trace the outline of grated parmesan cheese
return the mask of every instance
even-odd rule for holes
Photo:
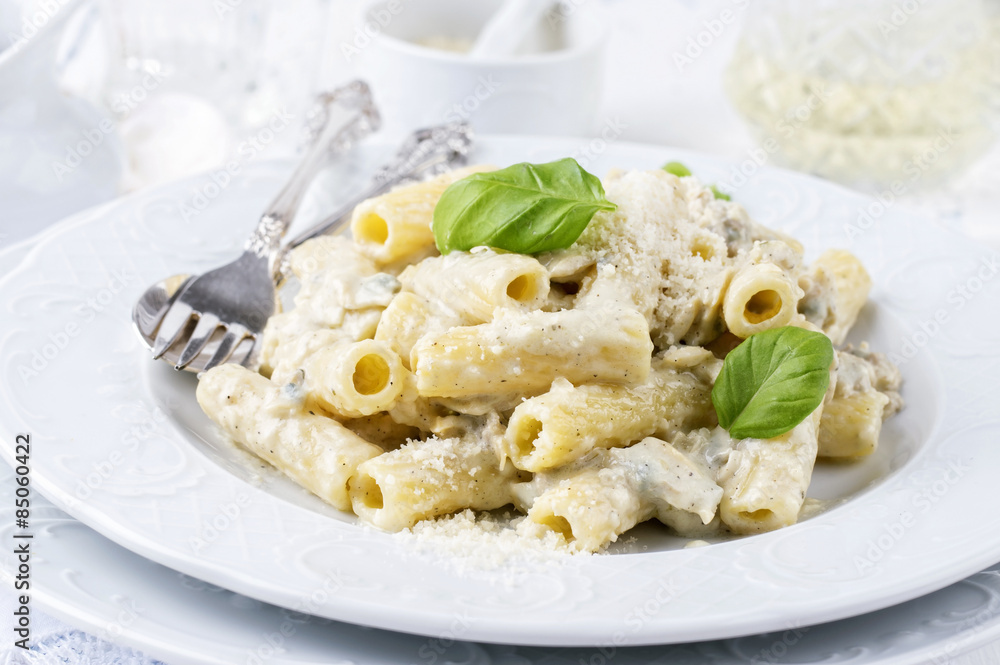
[[[420,522],[410,529],[399,532],[393,536],[404,542],[412,552],[431,557],[457,574],[474,574],[478,572],[505,573],[504,579],[509,582],[530,571],[535,573],[540,564],[564,562],[567,556],[586,556],[590,554],[574,552],[563,537],[552,531],[539,534],[521,527],[525,520],[523,515],[515,516],[508,512],[498,513],[485,512],[479,513],[467,509],[452,515]]]

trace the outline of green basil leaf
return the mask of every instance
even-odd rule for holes
[[[794,327],[782,327],[751,335],[726,356],[723,367],[712,390],[712,399],[720,424],[736,439],[750,438],[767,439],[784,434],[800,423],[820,405],[829,386],[829,369],[834,357],[832,344],[826,335]]]
[[[713,193],[715,199],[722,199],[727,201],[731,201],[731,197],[728,193],[723,192],[716,187],[713,183],[710,188]]]
[[[682,163],[675,161],[671,161],[664,165],[662,169],[676,176],[681,177],[691,176],[692,174],[690,170]]]
[[[493,172],[474,174],[455,182],[446,189],[434,210],[432,228],[438,249],[443,255],[455,250],[468,250],[482,245],[526,255],[568,247],[574,243],[598,211],[614,211],[617,206],[606,199],[600,179],[585,171],[572,157],[544,164],[521,163]]]
[[[676,161],[672,161],[665,164],[662,169],[676,176],[681,177],[692,176],[691,171],[682,163]],[[720,190],[714,184],[709,186],[715,199],[721,199],[731,201],[731,196]]]

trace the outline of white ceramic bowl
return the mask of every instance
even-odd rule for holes
[[[438,38],[471,42],[500,5],[502,0],[376,0],[365,5],[350,40],[340,44],[340,52],[349,60],[357,57],[359,70],[371,83],[384,120],[385,134],[401,134],[418,127],[469,119],[478,131],[489,133],[584,135],[594,130],[601,99],[604,49],[608,32],[597,3],[578,0],[563,5],[559,12],[542,20],[542,26],[526,36],[527,51],[554,38],[560,41],[558,49],[500,58],[474,60],[467,55],[419,45],[424,40]]]

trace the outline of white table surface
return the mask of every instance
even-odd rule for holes
[[[612,26],[603,108],[594,136],[607,121],[623,127],[620,139],[696,149],[736,159],[744,157],[755,143],[723,93],[720,74],[731,54],[740,27],[731,23],[704,54],[682,73],[674,66],[672,54],[689,37],[702,29],[703,21],[713,18],[732,0],[602,0],[610,14]],[[899,204],[933,212],[940,224],[958,229],[992,246],[1000,249],[1000,218],[995,211],[1000,205],[1000,145],[995,145],[985,157],[942,189],[908,193]],[[353,30],[350,18],[355,14],[359,0],[334,0],[327,52],[323,65],[323,81],[331,85],[355,75],[355,65],[345,61],[336,45],[351,38]],[[41,230],[56,220],[43,217],[28,227],[22,223],[15,227],[0,217],[0,249]],[[69,656],[59,661],[44,660],[9,649],[10,639],[0,639],[0,663],[93,663],[91,656]],[[1000,662],[1000,642],[948,661],[952,665],[993,665]],[[102,653],[101,663],[123,663],[143,665],[153,662],[136,653],[104,645],[91,653]],[[0,590],[0,635],[9,635],[14,595],[6,588]],[[37,638],[40,634],[59,635],[72,630],[36,611],[34,618]]]

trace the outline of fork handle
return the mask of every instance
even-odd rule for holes
[[[314,238],[339,228],[348,222],[355,207],[367,199],[380,195],[405,179],[401,177],[396,179],[384,181],[372,184],[361,194],[351,199],[340,207],[332,214],[326,217],[319,223],[292,239],[280,249],[283,254]]]
[[[362,194],[351,199],[322,221],[294,238],[276,250],[273,260],[273,270],[276,283],[281,284],[291,274],[289,260],[291,251],[307,241],[340,228],[350,220],[354,208],[365,200],[380,195],[404,179],[399,178],[371,184]]]
[[[287,258],[290,251],[307,241],[338,229],[348,222],[355,207],[364,201],[384,193],[393,187],[407,182],[420,180],[464,164],[474,138],[472,130],[468,123],[450,123],[415,131],[406,139],[392,159],[377,170],[365,190],[338,208],[335,212],[286,243],[275,256],[274,265],[277,279],[281,279],[288,274]]]
[[[421,180],[465,164],[466,158],[474,138],[471,126],[466,122],[446,124],[417,130],[407,137],[392,159],[380,167],[371,178],[365,190],[342,205],[333,213],[286,243],[283,252],[293,249],[310,239],[335,231],[347,222],[353,209],[366,200],[377,196],[398,185]]]
[[[272,259],[279,248],[280,241],[287,231],[310,184],[326,164],[328,155],[345,151],[356,141],[379,127],[380,121],[368,85],[358,79],[321,97],[318,127],[313,130],[314,138],[305,155],[286,184],[264,212],[255,230],[245,245],[245,250],[262,259]]]

